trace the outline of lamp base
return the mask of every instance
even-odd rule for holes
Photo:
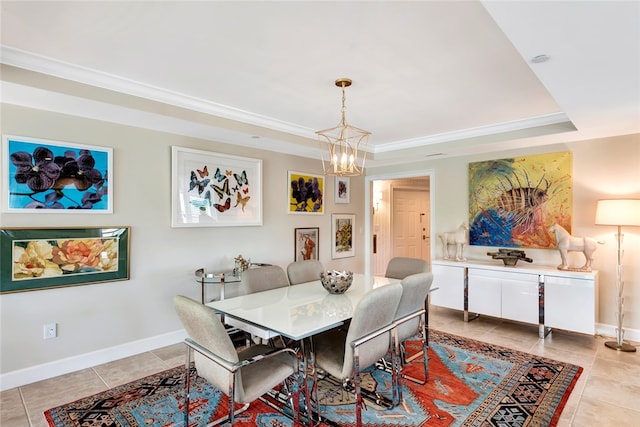
[[[604,343],[606,347],[619,351],[628,352],[636,352],[636,347],[627,343],[624,343],[618,344],[617,341],[608,341]]]

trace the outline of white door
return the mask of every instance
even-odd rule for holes
[[[416,258],[420,258],[430,262],[429,193],[424,191],[406,189],[393,189],[392,235],[392,257],[400,256]]]

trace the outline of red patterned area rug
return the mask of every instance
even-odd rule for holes
[[[432,330],[430,334],[429,363],[429,381],[425,386],[404,381],[402,404],[392,409],[377,408],[371,403],[363,413],[364,424],[368,426],[497,426],[502,427],[555,426],[566,402],[582,371],[581,367]],[[51,427],[89,426],[93,427],[122,426],[182,426],[184,370],[181,366],[45,411],[45,417]],[[192,399],[190,405],[190,426],[204,426],[227,412],[226,400],[220,391],[198,378],[192,382]],[[321,413],[334,424],[348,426],[354,425],[352,396],[320,382],[319,393]],[[237,418],[237,426],[265,426],[276,427],[293,426],[293,421],[259,400]],[[390,377],[385,371],[371,370],[363,374],[363,385],[384,395],[389,389]],[[420,363],[413,363],[406,372],[418,376],[420,372]]]

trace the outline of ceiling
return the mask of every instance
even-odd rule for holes
[[[346,90],[347,123],[372,132],[368,148],[367,166],[591,139],[640,132],[640,2],[636,1],[412,1],[309,2],[299,1],[101,2],[1,1],[2,101],[230,143],[313,157],[320,155],[314,132],[339,124],[341,92],[333,83],[339,76],[353,79],[353,85]],[[38,73],[16,78],[18,68]],[[532,58],[547,54],[548,61],[536,63]]]

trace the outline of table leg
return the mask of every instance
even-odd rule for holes
[[[220,275],[220,299],[221,301],[224,300],[225,296],[225,277],[224,273]],[[224,325],[225,320],[225,316],[222,313],[220,317],[222,322]]]
[[[302,356],[304,386],[303,391],[305,395],[305,403],[309,426],[313,426],[318,425],[321,421],[318,394],[318,382],[317,373],[315,365],[313,341],[312,337],[300,341]],[[306,345],[308,339],[308,349]]]

